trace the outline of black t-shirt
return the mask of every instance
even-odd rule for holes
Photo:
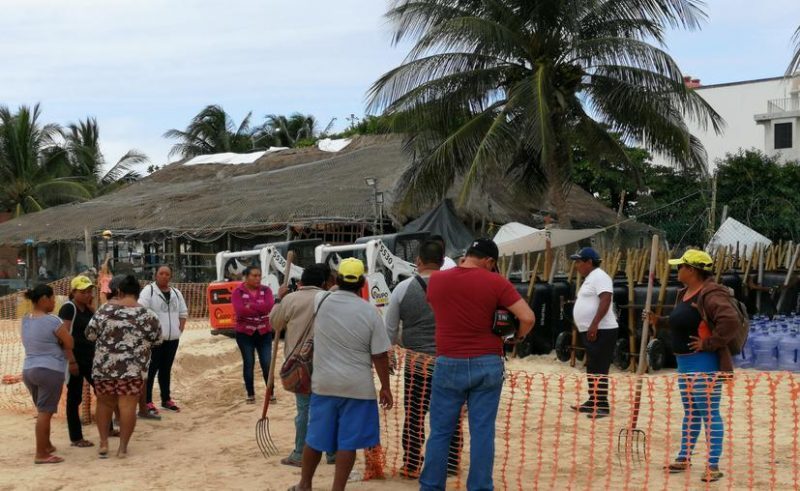
[[[697,299],[697,295],[685,301],[681,300],[676,306],[669,316],[669,324],[671,332],[673,353],[678,354],[685,354],[695,352],[687,345],[691,341],[690,336],[698,336],[698,329],[702,319],[699,311],[696,307],[692,305]]]
[[[167,304],[169,304],[171,299],[171,288],[165,291],[161,291],[161,292],[165,299]]]
[[[93,317],[93,312],[88,309],[77,309],[77,315],[75,312],[76,307],[71,303],[65,303],[58,312],[58,317],[65,321],[72,321],[74,315],[74,321],[72,325],[72,333],[75,343],[75,351],[90,351],[94,349],[94,344],[86,338],[85,333],[86,328]]]

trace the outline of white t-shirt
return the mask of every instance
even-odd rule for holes
[[[444,256],[444,261],[442,267],[439,269],[442,271],[446,270],[451,269],[457,266],[457,265],[454,260],[448,257],[449,256]]]
[[[585,279],[579,290],[573,311],[573,317],[577,327],[580,332],[587,332],[596,314],[599,307],[600,301],[599,295],[606,292],[613,294],[613,281],[606,272],[599,268],[595,268]],[[614,310],[613,301],[607,313],[600,322],[599,329],[616,329],[618,325]]]

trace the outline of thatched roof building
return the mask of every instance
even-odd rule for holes
[[[83,240],[85,228],[94,236],[105,230],[113,231],[115,237],[150,240],[177,237],[192,239],[212,239],[225,233],[240,234],[275,234],[288,228],[318,227],[327,224],[361,224],[368,228],[376,219],[375,190],[364,182],[366,177],[377,178],[377,191],[383,192],[385,203],[378,213],[398,228],[415,214],[397,214],[394,206],[393,190],[398,179],[410,162],[398,137],[359,137],[339,153],[326,153],[315,148],[293,149],[265,155],[252,164],[236,165],[212,164],[186,166],[181,162],[170,164],[163,169],[118,191],[90,201],[54,207],[0,224],[0,244],[19,245],[30,239],[37,243]],[[483,194],[458,211],[461,217],[475,228],[481,224],[515,221],[536,225],[544,207],[537,203],[527,203],[510,196]],[[569,197],[569,204],[577,227],[612,226],[617,221],[616,213],[604,206],[582,189],[574,186]],[[416,211],[416,216],[432,206],[429,202]],[[635,224],[626,227],[641,227]]]

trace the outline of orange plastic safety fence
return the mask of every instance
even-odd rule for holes
[[[670,373],[644,376],[638,392],[636,376],[616,373],[610,377],[608,393],[611,410],[607,417],[595,418],[571,410],[569,406],[586,400],[588,385],[585,376],[575,371],[568,373],[537,373],[537,358],[530,358],[524,370],[507,371],[496,422],[494,472],[495,484],[498,489],[539,489],[544,487],[578,489],[797,489],[800,478],[800,407],[800,373],[739,371],[732,378]],[[397,475],[409,443],[402,438],[404,423],[426,428],[422,438],[430,432],[429,422],[413,392],[431,389],[426,385],[401,387],[400,377],[417,375],[420,367],[436,368],[428,356],[412,353],[398,357],[399,363],[393,379],[396,408],[383,414],[383,446],[386,453],[387,476]],[[462,489],[470,466],[469,418],[462,418],[464,436],[459,457],[458,475],[450,478],[451,485]],[[640,452],[620,438],[620,430],[630,430],[631,416],[638,393],[640,411],[637,427],[647,439]],[[689,471],[671,474],[664,468],[674,462],[682,445],[690,437],[696,438]],[[722,449],[718,465],[724,476],[719,483],[702,482],[713,447]],[[416,463],[421,464],[424,457],[424,445]],[[413,364],[414,369],[406,370],[402,363]],[[552,372],[553,364],[548,360],[545,368]],[[724,429],[724,434],[717,431],[717,421]],[[715,430],[706,434],[705,427]]]

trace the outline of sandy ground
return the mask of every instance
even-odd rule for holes
[[[727,430],[722,466],[727,478],[709,487],[700,482],[706,444],[699,442],[692,473],[669,476],[660,469],[677,451],[682,410],[674,375],[664,371],[644,379],[639,427],[648,435],[647,453],[641,461],[617,457],[618,431],[628,425],[636,379],[620,373],[613,378],[614,409],[611,417],[595,421],[568,410],[568,405],[583,401],[586,387],[579,368],[572,368],[548,355],[511,361],[496,426],[495,482],[498,489],[572,488],[579,489],[795,489],[800,487],[799,413],[800,379],[788,374],[743,372],[726,389],[722,408]],[[255,443],[254,430],[262,406],[245,405],[241,376],[241,359],[232,339],[210,336],[206,327],[199,323],[183,337],[174,372],[174,397],[184,409],[180,414],[165,414],[161,422],[140,421],[133,437],[128,459],[97,460],[96,449],[70,448],[62,412],[53,424],[53,441],[67,462],[57,465],[33,466],[33,414],[22,384],[0,385],[0,469],[0,489],[285,489],[298,480],[299,469],[282,466],[278,461],[292,449],[294,438],[294,396],[279,390],[277,404],[270,407],[270,429],[282,455],[265,460]],[[383,414],[382,437],[386,453],[386,480],[352,483],[352,489],[417,490],[416,483],[396,476],[401,463],[400,435],[404,414],[401,376],[391,379],[398,408]],[[14,345],[15,323],[0,323],[0,376],[19,370],[20,349]],[[469,461],[469,442],[465,442],[461,476],[449,480],[449,488],[464,488]],[[317,474],[316,487],[325,490],[331,482],[333,467],[322,464]],[[84,427],[87,438],[97,441],[95,426]],[[357,469],[363,469],[363,458],[360,453]]]

